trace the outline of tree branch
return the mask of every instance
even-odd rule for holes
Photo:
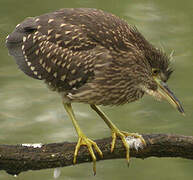
[[[74,151],[76,144],[74,141],[73,143],[67,142],[60,143],[46,144],[39,147],[30,147],[19,145],[0,145],[0,170],[4,170],[8,173],[13,175],[17,175],[23,171],[32,170],[38,170],[42,169],[68,166],[72,165]],[[150,157],[179,157],[189,159],[193,159],[193,136],[187,136],[164,134],[144,134],[143,137],[148,145],[142,149],[137,150],[133,148],[130,151],[130,157],[142,158],[142,159]],[[104,139],[96,140],[96,142],[103,153],[104,157],[101,159],[95,151],[98,160],[114,159],[119,158],[125,158],[125,149],[120,139],[117,139],[116,146],[113,153],[110,152],[111,138],[106,138]],[[81,163],[90,162],[92,161],[86,147],[81,146],[77,160],[77,164]]]

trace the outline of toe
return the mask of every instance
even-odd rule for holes
[[[79,138],[76,146],[75,149],[74,153],[73,164],[76,164],[76,160],[78,153],[79,150],[81,145],[81,138]]]
[[[130,154],[130,149],[129,145],[126,140],[125,137],[126,136],[121,136],[121,139],[126,150],[126,159],[129,166]]]
[[[122,131],[122,133],[126,136],[132,136],[132,137],[140,139],[143,145],[146,146],[146,143],[143,137],[141,137],[143,136],[137,133],[127,133],[129,132]]]
[[[115,146],[116,138],[116,133],[114,132],[112,132],[112,139],[111,148],[111,152],[113,152]]]
[[[77,155],[80,148],[80,146],[85,145],[83,146],[87,146],[88,150],[93,162],[93,170],[95,176],[96,173],[96,158],[95,154],[93,150],[93,146],[97,152],[98,152],[101,157],[103,157],[102,151],[101,151],[96,143],[90,139],[85,136],[80,136],[77,144],[75,149],[73,162],[75,165],[76,161]]]
[[[103,158],[103,154],[99,147],[98,146],[96,142],[92,142],[94,143],[92,144],[94,147],[96,151],[97,151],[101,158]]]
[[[93,164],[93,170],[95,176],[96,174],[96,157],[92,148],[92,146],[88,146],[88,149],[90,154],[92,158]]]

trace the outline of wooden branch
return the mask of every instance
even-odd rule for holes
[[[19,145],[0,145],[0,170],[4,170],[8,173],[13,175],[17,175],[23,171],[32,170],[38,170],[42,169],[68,166],[72,165],[73,155],[76,144],[74,141],[73,143],[67,142],[60,143],[46,144],[39,147],[30,147]],[[193,136],[187,136],[164,134],[147,134],[143,136],[147,143],[147,146],[142,149],[137,150],[133,148],[131,149],[130,154],[131,157],[142,158],[142,159],[150,157],[179,157],[189,159],[193,159]],[[120,139],[117,139],[116,145],[115,149],[113,153],[110,152],[111,138],[106,138],[104,139],[96,140],[96,141],[104,156],[103,159],[100,158],[96,152],[97,160],[102,160],[119,158],[125,158],[125,150]],[[79,152],[77,159],[77,164],[81,163],[90,162],[92,161],[86,147],[82,146]]]

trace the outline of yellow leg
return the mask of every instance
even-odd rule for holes
[[[118,136],[120,137],[126,149],[126,159],[129,164],[129,145],[126,140],[125,138],[128,136],[131,136],[135,138],[140,138],[141,141],[145,146],[146,144],[145,140],[138,134],[136,133],[130,133],[122,131],[119,130],[110,120],[102,111],[98,106],[94,105],[90,105],[93,110],[97,112],[97,113],[105,122],[111,130],[112,132],[112,137],[111,152],[113,152],[115,145],[117,135]]]
[[[72,109],[72,107],[70,103],[63,103],[64,105],[64,107],[70,118],[71,119],[74,126],[78,135],[78,142],[75,149],[73,162],[75,165],[76,161],[77,155],[81,145],[84,145],[88,147],[88,149],[93,161],[93,169],[95,175],[96,173],[96,157],[93,150],[92,146],[94,147],[101,157],[103,157],[103,155],[101,151],[95,142],[90,139],[85,135],[84,134],[80,128],[76,120],[74,113]]]

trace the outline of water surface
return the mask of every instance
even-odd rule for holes
[[[161,103],[156,101],[150,97],[146,97],[139,101],[134,103],[115,108],[109,107],[102,107],[115,124],[121,129],[132,132],[147,133],[169,133],[189,135],[193,135],[193,85],[192,81],[193,73],[193,53],[192,49],[193,45],[193,0],[182,1],[174,0],[167,1],[159,0],[137,0],[122,0],[118,1],[114,0],[78,0],[64,1],[60,0],[56,1],[48,0],[21,0],[17,1],[11,0],[0,0],[0,7],[0,79],[0,144],[6,144],[29,143],[47,143],[67,141],[75,141],[77,137],[71,122],[68,118],[62,106],[60,97],[54,92],[50,92],[42,82],[28,77],[18,70],[13,58],[9,56],[4,43],[6,37],[14,28],[19,23],[26,17],[38,15],[66,7],[90,7],[99,8],[117,15],[123,18],[131,24],[136,25],[141,33],[156,46],[162,48],[169,54],[174,50],[173,63],[175,71],[168,83],[182,103],[186,112],[186,117],[181,116],[178,112],[165,102]],[[128,170],[125,160],[116,160],[102,161],[97,163],[97,175],[93,177],[91,164],[84,164],[72,167],[62,168],[62,173],[59,179],[74,180],[88,180],[93,179],[98,180],[109,179],[113,180],[122,179],[139,179],[148,180],[156,176],[156,180],[169,179],[179,180],[184,179],[188,180],[193,178],[193,162],[189,160],[166,158],[151,158],[146,160],[132,159],[130,168]],[[89,109],[88,105],[74,104],[74,108],[76,113],[79,124],[88,136],[94,139],[110,136],[110,132],[104,123],[93,111]],[[53,169],[48,170],[32,171],[21,174],[17,179],[26,180],[32,180],[53,179]],[[1,171],[0,174],[0,179],[10,180],[14,178]]]

